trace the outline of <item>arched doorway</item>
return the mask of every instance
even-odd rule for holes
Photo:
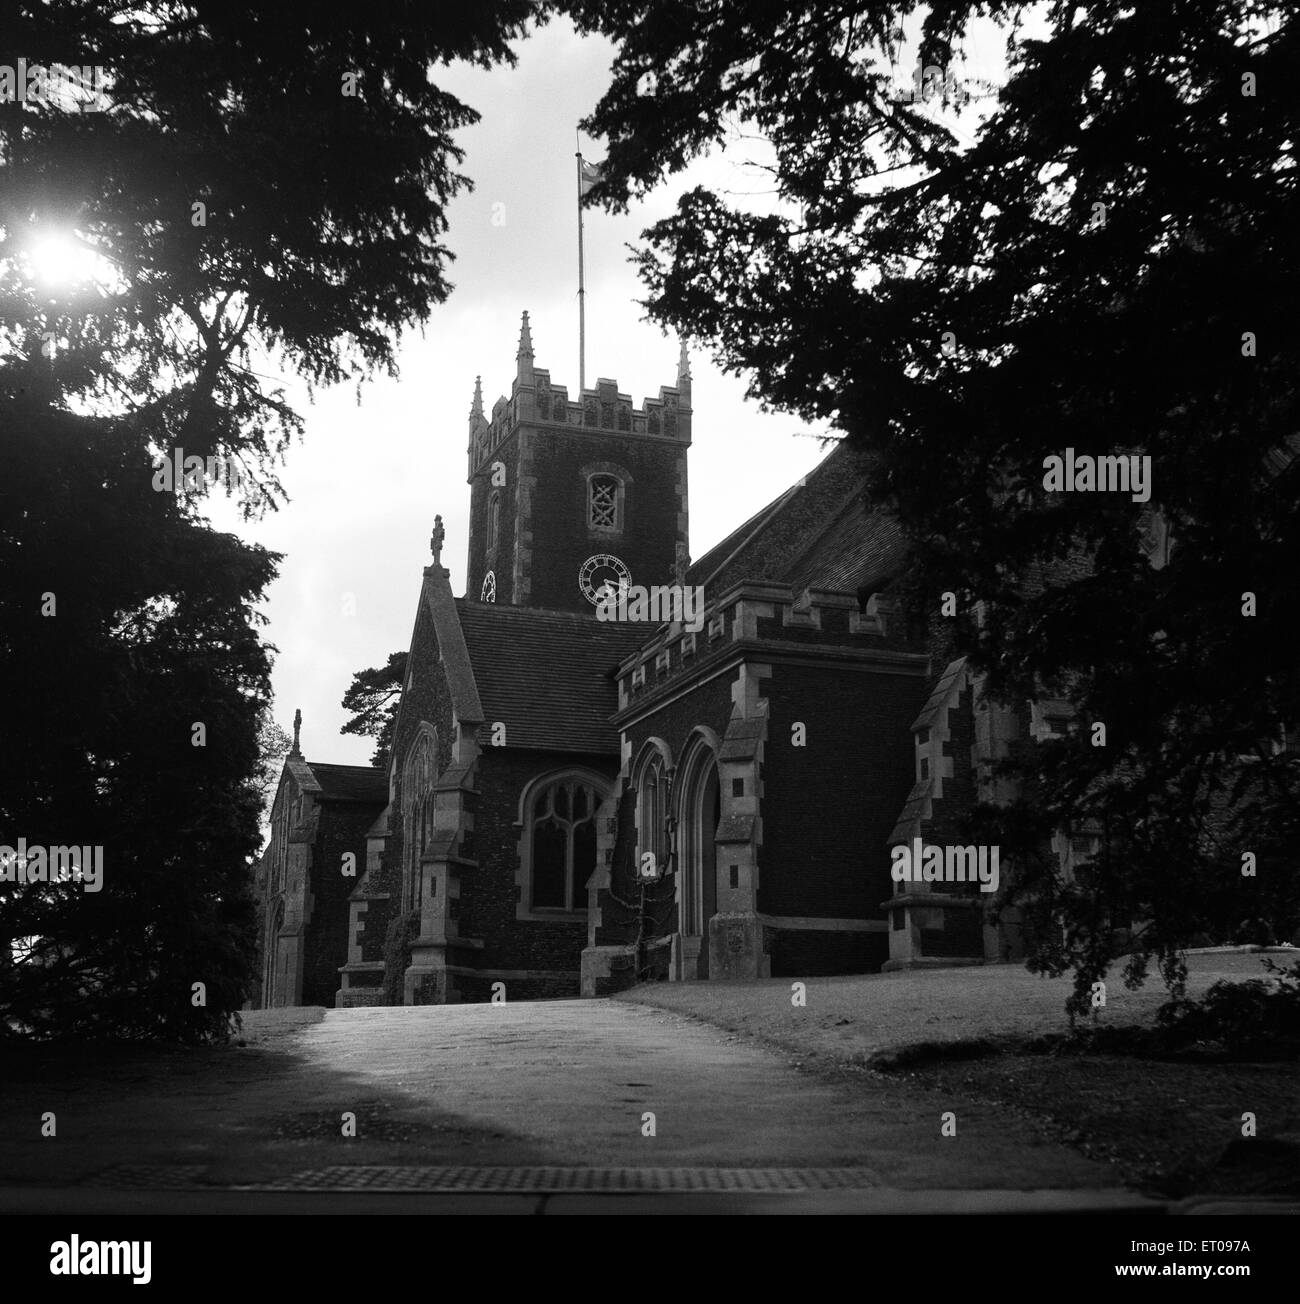
[[[680,769],[679,800],[677,815],[677,893],[681,964],[681,977],[686,980],[709,977],[708,923],[717,909],[716,854],[715,840],[721,813],[720,789],[715,750],[704,737],[697,737]]]

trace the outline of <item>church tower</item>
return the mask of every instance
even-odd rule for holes
[[[535,366],[528,312],[524,313],[510,398],[498,398],[487,418],[478,380],[469,419],[468,480],[471,492],[467,597],[478,600],[594,615],[597,590],[607,581],[651,586],[681,582],[688,556],[687,454],[691,441],[691,376],[683,344],[676,387],[663,387],[638,410],[614,380],[602,379],[571,401],[565,387],[552,384],[548,371]]]

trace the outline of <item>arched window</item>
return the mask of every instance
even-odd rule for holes
[[[480,599],[483,603],[494,603],[496,600],[496,583],[494,571],[489,570],[486,574],[482,585]]]
[[[646,852],[654,854],[655,865],[660,873],[666,872],[668,867],[668,773],[662,753],[654,750],[641,770],[637,788],[637,840],[636,855],[638,872]]]
[[[403,909],[418,909],[422,901],[421,858],[432,840],[434,824],[434,789],[438,771],[436,730],[425,723],[410,747],[403,767],[401,797],[403,817]]]
[[[587,906],[586,885],[596,866],[596,816],[600,798],[593,783],[579,776],[570,775],[550,782],[536,792],[531,803],[526,831],[529,842],[531,873],[531,905],[532,909],[585,910]]]
[[[596,474],[589,477],[589,525],[591,529],[614,532],[622,530],[623,504],[623,485],[618,477],[608,474]]]
[[[492,554],[496,549],[499,531],[500,507],[500,492],[493,492],[490,499],[487,523],[487,535],[486,548],[488,553]]]

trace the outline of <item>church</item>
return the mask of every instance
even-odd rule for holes
[[[256,869],[261,925],[260,1005],[352,1006],[600,996],[644,980],[685,981],[801,977],[1017,958],[1024,951],[1013,915],[992,920],[986,883],[892,874],[891,847],[960,842],[962,816],[977,799],[997,797],[991,764],[1016,740],[1071,728],[1069,706],[1046,701],[1007,711],[982,700],[978,680],[946,653],[941,629],[918,626],[890,596],[907,560],[898,522],[863,497],[863,453],[841,441],[817,467],[696,561],[689,554],[688,465],[695,415],[684,346],[675,382],[638,406],[609,379],[573,396],[536,363],[525,312],[510,392],[486,410],[477,384],[469,417],[468,472],[471,500],[467,594],[456,597],[443,564],[440,517],[415,604],[407,667],[387,770],[306,761],[296,733],[273,806],[269,844]],[[1088,847],[1061,846],[1063,862]]]

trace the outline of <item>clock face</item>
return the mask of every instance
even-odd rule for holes
[[[579,573],[579,584],[584,597],[595,606],[599,603],[605,586],[616,592],[620,585],[631,585],[631,571],[618,557],[603,553],[590,557],[583,563]]]

